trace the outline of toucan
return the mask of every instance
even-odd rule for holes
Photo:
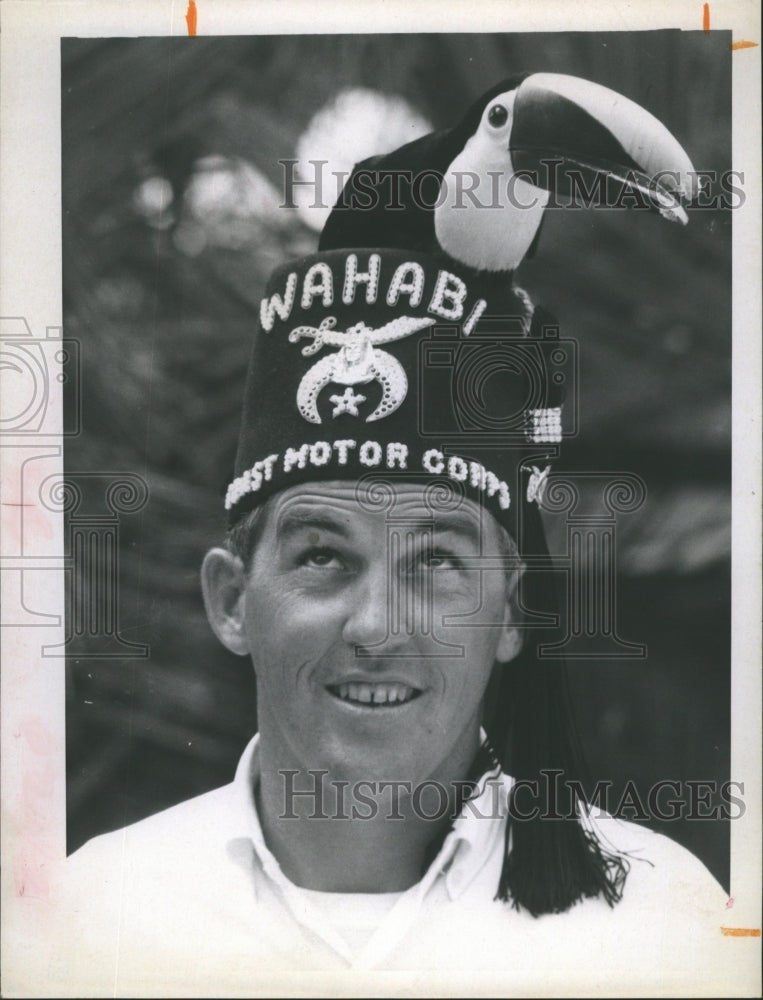
[[[574,76],[550,73],[532,73],[506,78],[481,96],[453,129],[430,133],[385,155],[372,157],[356,165],[325,225],[319,243],[320,250],[354,247],[392,247],[440,253],[477,272],[513,272],[524,258],[534,253],[545,211],[552,198],[584,196],[604,203],[606,197],[654,209],[670,220],[686,223],[687,216],[681,201],[695,198],[698,188],[697,175],[685,150],[661,122],[638,104],[604,86]]]

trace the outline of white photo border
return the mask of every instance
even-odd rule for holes
[[[727,927],[759,928],[761,888],[760,488],[761,484],[761,235],[760,14],[754,2],[602,4],[572,7],[556,2],[486,2],[477,7],[453,3],[380,0],[364,3],[289,0],[265,5],[239,0],[196,0],[199,34],[344,33],[391,30],[464,32],[487,31],[641,30],[668,27],[698,30],[708,7],[711,29],[732,30],[734,40],[757,43],[734,51],[732,166],[744,170],[746,202],[733,219],[732,697],[731,775],[745,780],[746,815],[731,825],[731,893],[735,905],[722,919]],[[2,234],[0,238],[0,317],[23,317],[34,334],[55,339],[62,326],[61,255],[60,38],[70,36],[97,37],[187,34],[186,4],[172,0],[82,0],[75,2],[5,0],[0,5],[0,71],[2,75]],[[63,662],[42,659],[41,644],[63,642],[64,583],[56,558],[63,550],[62,516],[39,509],[34,522],[41,541],[35,550],[38,569],[29,584],[28,601],[61,621],[45,629],[2,628],[2,733],[3,977],[6,996],[77,995],[77,983],[67,983],[64,992],[30,964],[31,942],[46,929],[47,899],[34,887],[53,883],[65,853],[66,800]],[[506,985],[465,972],[463,979],[401,974],[308,977],[268,974],[251,995],[312,991],[317,994],[506,995]],[[16,443],[0,449],[3,509],[2,596],[10,597],[19,537],[20,465],[35,455]],[[728,937],[735,956],[716,984],[687,984],[687,995],[755,995],[759,988],[759,939]],[[51,379],[49,417],[33,444],[63,471],[61,385]],[[630,995],[626,983],[609,983],[594,995]],[[567,976],[568,989],[589,993],[587,970],[579,983]]]

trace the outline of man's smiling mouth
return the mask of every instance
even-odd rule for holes
[[[327,685],[327,690],[335,697],[341,701],[366,707],[377,708],[396,707],[410,702],[421,695],[421,691],[406,684],[395,682],[372,683],[362,682],[349,682],[332,685]]]

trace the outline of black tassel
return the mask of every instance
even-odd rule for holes
[[[603,897],[611,907],[621,899],[629,866],[626,858],[605,848],[594,834],[580,823],[580,810],[586,808],[568,782],[585,778],[579,744],[574,727],[568,692],[565,665],[558,659],[539,658],[535,653],[539,645],[559,637],[528,629],[522,654],[502,669],[491,718],[484,725],[507,773],[532,784],[533,801],[518,801],[522,793],[512,790],[505,836],[504,860],[496,897],[535,916],[563,912],[584,898]],[[554,612],[558,605],[552,573],[529,571],[523,580],[522,603],[533,611]],[[540,516],[536,509],[525,522],[522,552],[547,552]],[[521,818],[534,812],[531,805],[539,809],[534,818]]]

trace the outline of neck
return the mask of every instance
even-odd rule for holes
[[[402,891],[420,881],[431,853],[443,836],[464,799],[464,784],[480,744],[477,726],[473,737],[425,781],[416,782],[352,781],[344,774],[340,780],[321,769],[276,766],[261,739],[260,782],[255,792],[257,808],[265,839],[286,877],[299,886],[320,891],[368,893]]]

